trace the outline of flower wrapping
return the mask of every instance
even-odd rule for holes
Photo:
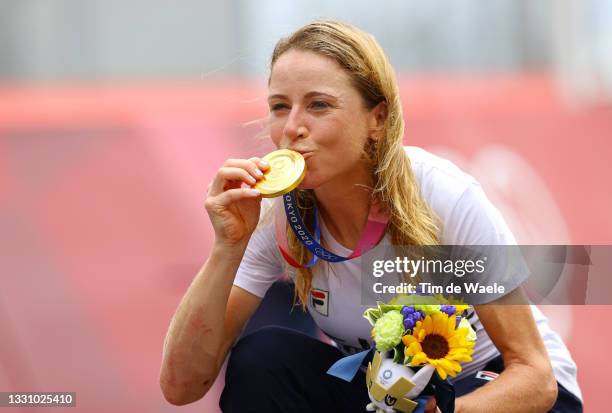
[[[377,307],[368,309],[364,312],[364,316],[372,325],[372,336],[376,344],[376,350],[373,360],[368,366],[366,381],[371,402],[366,408],[370,411],[389,413],[394,412],[410,413],[422,409],[424,399],[419,403],[414,400],[427,393],[446,398],[445,403],[437,402],[443,413],[454,412],[454,391],[447,378],[455,376],[462,371],[461,364],[471,362],[476,338],[476,334],[465,317],[465,313],[469,306],[461,303],[453,303],[440,296],[399,296],[387,304],[379,303]],[[443,389],[450,389],[451,399],[443,394]]]

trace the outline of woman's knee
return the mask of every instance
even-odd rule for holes
[[[273,326],[269,326],[258,330],[240,339],[232,350],[229,358],[227,374],[238,374],[247,373],[251,377],[260,374],[265,370],[274,369],[276,364],[282,360],[284,353],[292,348],[291,343],[293,334],[300,334],[281,327]]]
[[[281,387],[290,382],[287,378],[291,373],[286,367],[283,354],[290,345],[292,331],[278,327],[265,327],[239,340],[233,349],[230,355],[227,367],[225,385],[220,401],[220,406],[224,412],[277,411],[287,412],[292,410],[278,407],[284,405],[286,396],[290,391]],[[258,406],[256,410],[250,410],[254,406]]]

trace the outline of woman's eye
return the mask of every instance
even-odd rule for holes
[[[325,109],[330,107],[330,106],[327,102],[321,101],[313,101],[310,106],[316,109]]]
[[[271,111],[275,111],[288,108],[288,107],[286,104],[282,103],[276,103],[278,104],[273,104],[270,108]]]

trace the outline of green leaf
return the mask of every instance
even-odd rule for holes
[[[395,305],[383,304],[379,304],[379,308],[382,313],[386,313],[386,312],[395,310],[396,311],[400,311],[403,306],[401,305]]]
[[[409,366],[413,358],[413,356],[407,356],[409,357],[405,357],[403,365],[404,364],[405,366]]]
[[[380,318],[382,314],[378,308],[369,308],[363,313],[363,317],[367,319],[373,327],[375,325],[376,321]]]
[[[392,307],[396,310],[398,305],[400,309],[404,306],[425,305],[430,305],[441,304],[434,296],[426,296],[414,294],[400,294],[390,300],[388,304],[379,303],[379,307]]]
[[[395,363],[402,364],[404,363],[404,346],[405,345],[401,344],[394,348],[394,356],[393,360]]]

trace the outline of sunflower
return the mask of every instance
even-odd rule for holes
[[[418,321],[411,334],[401,337],[405,347],[405,357],[411,357],[409,366],[419,366],[427,363],[435,367],[441,379],[445,380],[447,375],[454,376],[462,370],[459,362],[471,362],[475,343],[467,338],[470,329],[463,327],[456,328],[456,319],[454,315],[450,317],[443,312],[426,316],[424,320]]]

